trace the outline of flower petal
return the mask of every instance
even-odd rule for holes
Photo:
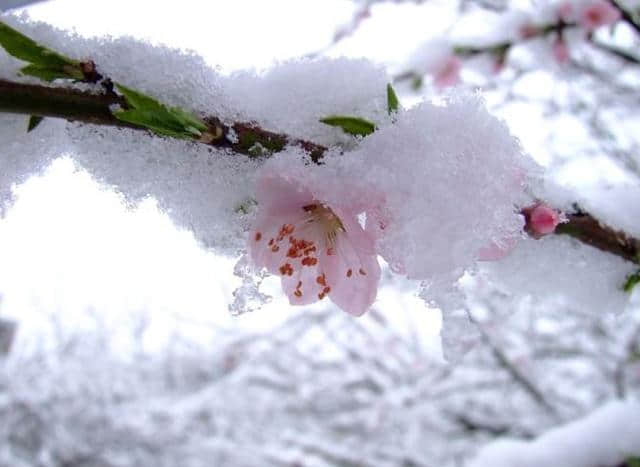
[[[288,297],[291,305],[307,305],[315,302],[321,299],[321,296],[325,287],[320,283],[324,280],[317,281],[319,277],[324,277],[319,272],[318,266],[306,266],[298,268],[291,276],[282,276],[282,286],[283,290]]]
[[[279,174],[264,174],[258,181],[256,193],[260,206],[261,212],[275,214],[284,213],[294,211],[303,206],[312,202],[313,197],[310,191],[304,187],[302,183],[295,183]]]
[[[325,252],[321,257],[321,263],[326,276],[327,283],[330,288],[330,298],[335,304],[348,313],[359,316],[366,312],[374,302],[377,294],[377,289],[381,273],[376,254],[368,246],[373,243],[373,239],[358,226],[360,230],[354,237],[358,239],[365,239],[362,249],[359,243],[354,242],[350,235],[344,234],[337,237],[332,255]]]

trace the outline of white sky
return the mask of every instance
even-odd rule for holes
[[[190,232],[180,231],[150,201],[131,211],[124,207],[115,193],[103,190],[86,173],[78,172],[68,158],[55,162],[45,175],[32,179],[17,189],[17,203],[0,224],[0,314],[21,320],[22,339],[50,331],[50,318],[70,330],[104,325],[116,334],[120,328],[131,329],[136,319],[150,319],[153,338],[149,347],[163,346],[183,323],[196,323],[183,332],[204,344],[214,335],[206,329],[218,326],[263,330],[302,310],[290,308],[281,297],[258,312],[233,318],[226,309],[238,280],[232,276],[234,260],[217,257],[200,249]],[[350,20],[355,5],[347,0],[323,0],[147,1],[54,0],[25,9],[31,17],[85,35],[132,35],[141,39],[196,50],[212,65],[227,71],[249,67],[263,68],[272,63],[323,49],[331,40],[337,26]],[[375,49],[377,61],[398,62],[396,50],[411,50],[423,37],[425,24],[433,23],[433,16],[412,5],[392,9],[366,23],[356,38],[345,41],[334,54],[361,55]],[[383,287],[376,305],[400,327],[417,329],[429,347],[438,349],[439,317],[412,294],[415,284],[400,285],[409,292],[399,292],[397,287]],[[378,17],[404,25],[391,42]],[[270,291],[275,294],[278,288],[272,280]]]

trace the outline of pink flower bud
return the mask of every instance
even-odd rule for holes
[[[615,7],[609,2],[605,0],[598,0],[591,3],[581,12],[580,23],[586,30],[591,31],[601,26],[612,24],[619,20],[621,17],[621,13],[619,9]]]
[[[527,223],[526,227],[534,237],[540,237],[554,232],[556,227],[562,220],[561,216],[558,212],[547,205],[543,204],[538,204],[524,209],[523,212],[525,215]]]

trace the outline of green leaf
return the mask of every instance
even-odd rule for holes
[[[31,116],[29,119],[28,125],[27,132],[31,132],[32,131],[41,123],[44,118],[45,117],[37,116]]]
[[[423,77],[419,75],[415,74],[412,79],[411,86],[414,91],[416,91],[420,90],[423,85]]]
[[[126,99],[129,109],[115,111],[114,116],[120,120],[139,126],[145,127],[158,134],[185,139],[192,139],[200,137],[207,128],[205,123],[191,114],[181,109],[168,107],[151,97],[117,83],[116,88]]]
[[[623,290],[630,293],[639,282],[640,284],[640,270],[639,270],[634,273],[629,275],[627,278],[625,283],[623,287]]]
[[[397,96],[390,82],[387,86],[387,109],[389,114],[391,114],[398,111],[399,107],[399,101]]]
[[[33,76],[48,82],[58,79],[83,79],[83,75],[79,69],[74,69],[70,67],[66,66],[62,69],[30,64],[24,67],[19,71],[25,75]]]
[[[37,43],[9,26],[0,20],[0,45],[12,56],[43,68],[63,70],[65,66],[77,67],[78,62],[63,56]]]
[[[361,118],[346,116],[330,116],[319,120],[321,122],[331,126],[339,127],[348,134],[360,136],[366,136],[374,132],[376,128],[373,123]]]
[[[633,458],[629,458],[626,460],[626,464],[629,466],[627,467],[640,467],[640,457],[631,457]]]

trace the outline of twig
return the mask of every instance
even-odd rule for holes
[[[615,0],[609,0],[611,4],[619,10],[623,19],[634,29],[640,34],[640,23],[636,20],[631,12],[621,5],[619,1]]]
[[[546,399],[542,391],[535,386],[510,360],[501,348],[494,343],[490,335],[486,331],[481,323],[476,320],[469,312],[467,312],[471,322],[475,324],[479,331],[483,340],[489,347],[494,357],[500,365],[507,371],[514,381],[520,385],[526,393],[530,395],[533,400],[546,409],[553,416],[557,417],[557,411]]]
[[[632,262],[640,263],[640,240],[636,239],[621,231],[616,230],[602,223],[588,213],[579,212],[574,214],[567,214],[568,222],[561,224],[556,227],[556,233],[569,235],[584,243]]]
[[[640,64],[640,57],[636,56],[629,52],[613,45],[607,44],[596,40],[592,37],[587,41],[596,48],[603,51],[611,54],[629,63],[637,65]]]
[[[98,94],[71,88],[60,88],[40,85],[17,83],[0,79],[0,112],[4,112],[47,117],[60,118],[70,121],[148,131],[144,127],[121,121],[114,116],[111,110],[113,106],[127,107],[125,98],[112,93],[102,93]],[[302,141],[280,134],[266,130],[251,122],[237,122],[226,125],[219,117],[211,116],[204,119],[208,126],[208,134],[216,136],[213,140],[197,142],[220,148],[226,148],[234,152],[256,157],[265,154],[255,149],[261,147],[270,153],[282,151],[288,144],[300,146],[307,151],[314,162],[318,162],[326,150],[323,146],[307,141]]]
[[[616,390],[616,394],[618,398],[622,399],[626,396],[625,377],[624,379],[625,368],[631,358],[637,350],[640,343],[640,325],[637,325],[632,333],[630,338],[624,347],[625,352],[621,359],[618,362],[614,371],[614,382]]]

